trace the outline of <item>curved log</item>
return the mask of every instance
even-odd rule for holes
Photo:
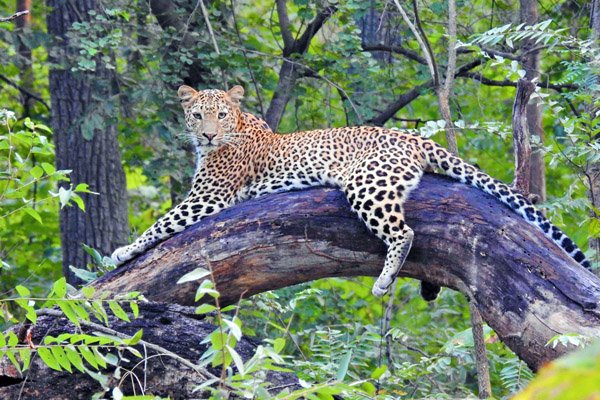
[[[137,344],[136,349],[145,356],[143,361],[127,352],[120,361],[120,375],[114,373],[116,369],[112,364],[101,370],[112,387],[118,386],[126,396],[143,393],[174,399],[206,398],[202,392],[194,391],[209,378],[203,371],[193,369],[181,362],[181,358],[195,366],[207,347],[202,341],[215,330],[216,326],[199,319],[193,308],[161,303],[139,303],[139,318],[126,322],[115,318],[111,313],[108,317],[110,329],[129,336],[134,335],[138,330],[143,329],[143,340],[159,346],[171,354]],[[88,400],[96,393],[105,392],[99,382],[87,373],[83,373],[74,368],[72,373],[65,371],[57,371],[46,366],[38,356],[32,356],[30,367],[23,376],[15,369],[6,357],[0,358],[0,399],[45,400]],[[46,310],[29,332],[33,343],[38,344],[48,335],[55,337],[63,333],[91,333],[98,330],[83,323],[81,327],[76,327],[60,314],[59,310]],[[266,378],[276,394],[283,386],[294,390],[300,388],[297,377],[290,373],[269,371]],[[256,348],[255,342],[244,337],[236,344],[236,350],[245,362],[254,355]],[[29,325],[10,328],[19,336],[25,336]],[[221,372],[220,368],[213,369],[209,366],[205,371],[218,377]],[[88,365],[90,371],[95,369]]]
[[[495,330],[501,339],[533,369],[565,352],[565,348],[545,346],[549,339],[560,333],[577,333],[600,338],[600,279],[573,261],[537,229],[487,194],[439,175],[427,175],[406,204],[407,223],[416,231],[413,247],[401,274],[472,294],[476,300],[483,319]],[[189,305],[193,303],[198,282],[176,285],[177,278],[198,267],[211,267],[224,303],[232,303],[245,296],[325,277],[366,275],[378,276],[383,264],[385,246],[369,232],[351,211],[343,195],[334,189],[316,188],[309,190],[273,195],[245,202],[204,220],[102,278],[96,284],[98,289],[119,292],[140,290],[149,298]]]

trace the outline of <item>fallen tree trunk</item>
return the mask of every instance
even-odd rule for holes
[[[565,348],[545,345],[556,334],[571,333],[600,337],[600,279],[582,268],[539,231],[493,198],[480,191],[440,176],[427,175],[406,204],[407,223],[416,231],[413,247],[401,275],[466,292],[471,292],[485,321],[498,333],[499,337],[533,369],[563,353]],[[97,289],[118,292],[141,290],[148,298],[188,305],[193,303],[198,281],[177,286],[177,278],[198,267],[211,267],[224,304],[236,302],[242,295],[246,296],[319,278],[362,275],[377,276],[381,270],[386,246],[369,232],[351,211],[342,194],[334,189],[317,188],[310,190],[279,194],[248,201],[206,219],[104,277],[96,283]]]
[[[427,175],[406,204],[407,223],[415,230],[414,245],[400,276],[412,277],[467,293],[475,298],[482,316],[506,344],[534,369],[564,353],[566,348],[545,346],[549,339],[558,334],[571,333],[600,337],[600,280],[573,261],[539,231],[485,193],[439,176]],[[369,275],[378,276],[383,264],[385,246],[369,232],[351,211],[342,194],[334,189],[315,188],[311,190],[272,195],[240,204],[209,218],[166,241],[124,266],[106,275],[95,283],[97,289],[115,292],[140,291],[151,300],[191,305],[199,282],[176,285],[178,278],[198,267],[211,268],[224,305],[237,302],[240,297],[324,277]],[[198,325],[188,312],[174,312],[171,306],[154,306],[144,317],[129,324],[117,321],[111,327],[119,332],[133,333],[140,323],[149,324],[143,339],[170,350],[195,363],[202,350],[198,344],[208,328]],[[176,397],[183,392],[169,392],[177,387],[177,379],[169,380],[169,373],[184,377],[188,383],[182,390],[187,390],[200,380],[180,365],[166,364],[165,370],[155,369],[157,376],[165,375],[164,385],[153,386],[153,393],[171,393]],[[24,387],[35,398],[35,391],[67,378],[43,367],[38,359]],[[1,398],[10,398],[22,387],[17,375],[4,367],[0,369]],[[88,377],[77,377],[78,387],[70,388],[70,393],[90,393]],[[52,326],[55,333],[68,329],[60,318],[46,317],[45,325]],[[33,331],[39,335],[43,331],[38,324]],[[180,337],[189,339],[177,346]],[[166,329],[160,330],[160,324],[168,324]]]

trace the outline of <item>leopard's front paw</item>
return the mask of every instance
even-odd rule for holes
[[[111,258],[117,266],[118,266],[133,258],[136,254],[130,245],[128,246],[124,246],[117,249],[112,253]]]
[[[393,282],[393,279],[391,279],[384,275],[383,275],[379,277],[375,283],[372,288],[372,294],[377,297],[381,297],[385,295],[389,290],[389,289]]]
[[[383,288],[379,287],[376,283],[372,288],[372,294],[377,297],[381,297],[385,295],[388,291],[389,287]]]

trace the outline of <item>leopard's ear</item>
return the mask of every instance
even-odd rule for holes
[[[244,90],[242,86],[237,85],[233,87],[227,92],[227,93],[229,97],[232,101],[234,104],[238,105],[240,104],[240,100],[242,99],[244,94]]]
[[[178,92],[178,96],[180,100],[181,103],[184,104],[190,101],[197,93],[197,91],[191,87],[186,85],[183,85],[179,87]]]

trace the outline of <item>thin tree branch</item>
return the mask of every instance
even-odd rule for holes
[[[469,306],[472,329],[472,333],[474,341],[478,386],[480,399],[487,399],[492,395],[489,368],[489,362],[486,350],[483,327],[483,321],[475,300],[472,296],[469,300]]]
[[[386,109],[382,111],[376,116],[367,121],[369,123],[374,125],[381,126],[390,119],[401,109],[412,102],[414,100],[419,97],[422,92],[429,88],[434,87],[433,80],[428,81],[419,85],[408,91],[400,95],[397,100],[390,104]],[[455,73],[455,77],[461,76],[476,67],[486,62],[486,60],[482,58],[472,61],[458,68]]]
[[[456,4],[455,0],[448,0],[448,58],[446,74],[443,86],[441,84],[438,88],[438,98],[440,105],[440,111],[446,123],[446,130],[445,130],[448,148],[450,152],[456,155],[458,154],[458,149],[455,129],[452,118],[449,100],[451,95],[454,81],[454,76],[456,65],[456,45],[457,41],[456,10]]]
[[[415,25],[420,34],[421,38],[425,45],[425,49],[424,49],[429,56],[432,67],[434,74],[432,75],[436,87],[440,85],[439,71],[431,45],[425,32],[422,26],[418,11],[417,0],[413,0],[412,2],[415,21]]]
[[[381,126],[391,118],[401,109],[407,105],[420,96],[422,92],[428,88],[433,87],[433,80],[426,81],[427,82],[417,86],[410,90],[402,94],[392,103],[384,110],[378,115],[374,117],[367,121],[369,123],[374,125]]]
[[[209,34],[216,53],[220,56],[220,51],[211,25],[207,10],[203,2],[203,0],[198,0],[198,1],[200,5],[205,22],[206,23]]]
[[[290,23],[285,0],[277,0],[276,3],[279,23],[282,39],[283,39],[284,47],[283,51],[284,55],[289,55],[291,51],[294,46],[295,41],[292,35],[290,27]]]
[[[439,82],[437,70],[433,56],[425,42],[418,30],[412,22],[398,1],[399,0],[393,0],[399,10],[405,22],[409,27],[416,39],[424,54],[427,61],[427,64],[430,70],[430,73],[433,79],[434,86],[437,86]]]
[[[259,105],[260,112],[261,118],[265,118],[265,112],[263,106],[263,101],[257,80],[256,79],[253,70],[250,65],[248,57],[247,52],[243,43],[242,39],[237,23],[234,0],[231,0],[230,4],[231,6],[233,21],[234,26],[239,43],[243,53],[245,62],[251,77],[256,93]]]
[[[1,74],[0,75],[0,80],[4,81],[5,82],[9,85],[15,88],[25,95],[39,102],[48,110],[50,110],[50,106],[42,98],[26,89],[15,83],[7,77]]]
[[[29,14],[29,10],[23,10],[25,11],[20,11],[8,17],[0,17],[0,22],[7,22],[15,19],[27,14]]]
[[[301,36],[296,40],[294,44],[295,52],[304,53],[308,48],[312,39],[315,35],[322,27],[327,20],[338,10],[336,6],[329,5],[319,12],[313,20],[309,24]]]
[[[480,47],[480,50],[485,53],[492,56],[498,56],[507,59],[519,61],[523,55],[519,55],[511,53],[501,51],[488,48]],[[464,48],[460,48],[456,50],[458,54],[466,54],[475,53],[479,52],[479,50]]]
[[[417,54],[415,51],[398,46],[379,44],[370,45],[366,44],[362,44],[362,51],[370,52],[377,51],[396,53],[404,56],[407,58],[417,62],[424,65],[428,65],[426,59]]]
[[[467,72],[456,75],[462,77],[470,78],[479,81],[483,84],[490,86],[507,87],[517,87],[517,82],[509,80],[495,80],[483,77],[481,73],[471,72]],[[575,84],[554,84],[547,82],[542,83],[538,83],[538,86],[545,89],[552,89],[559,92],[563,90],[576,90],[580,87]]]
[[[319,79],[324,81],[336,89],[341,97],[342,101],[347,100],[352,108],[355,115],[358,123],[361,124],[363,119],[358,109],[345,90],[340,86],[334,82],[327,78],[319,74],[315,71],[306,66],[302,66],[304,69],[302,76],[308,77],[310,78]]]

